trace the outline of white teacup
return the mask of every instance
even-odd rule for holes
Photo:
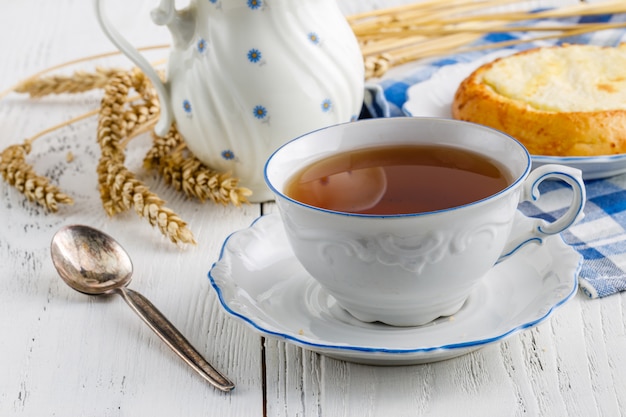
[[[495,264],[529,242],[539,242],[547,236],[560,233],[574,223],[582,215],[585,198],[585,188],[579,170],[559,165],[546,165],[531,171],[531,158],[524,146],[510,136],[490,128],[456,120],[411,117],[366,120],[332,126],[303,135],[279,148],[269,159],[265,167],[265,179],[275,196],[289,241],[297,258],[306,269],[341,306],[358,319],[369,322],[378,321],[391,325],[408,326],[425,324],[441,316],[452,315],[460,309],[474,287]],[[300,169],[330,155],[361,148],[399,144],[437,144],[464,148],[497,161],[508,173],[508,186],[499,192],[475,202],[436,211],[418,213],[383,215],[361,214],[323,209],[296,201],[285,194],[285,184]],[[571,205],[562,217],[551,223],[538,219],[523,221],[533,226],[511,236],[518,202],[539,199],[538,184],[547,179],[559,179],[569,184],[574,192]],[[366,182],[378,182],[376,175],[367,176]]]

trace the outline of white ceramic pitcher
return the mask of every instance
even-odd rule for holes
[[[272,195],[263,180],[263,166],[272,151],[288,140],[322,127],[356,119],[362,106],[364,82],[363,60],[354,34],[334,0],[190,0],[190,4],[182,10],[176,10],[174,0],[161,0],[160,5],[150,13],[154,23],[167,26],[171,32],[172,44],[167,69],[167,80],[163,82],[146,59],[115,30],[104,14],[104,1],[94,0],[97,17],[102,28],[111,41],[141,69],[155,85],[161,105],[160,119],[155,129],[157,134],[164,135],[174,120],[193,154],[213,169],[230,172],[254,192],[251,201],[259,202],[271,199]]]

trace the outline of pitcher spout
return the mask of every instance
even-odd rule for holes
[[[195,3],[191,2],[188,7],[180,10],[176,10],[175,5],[175,0],[161,0],[160,5],[151,11],[151,17],[153,22],[158,25],[167,26],[171,34],[174,46],[177,47],[188,44],[191,40],[195,31],[196,19]]]

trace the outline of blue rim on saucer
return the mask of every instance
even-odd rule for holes
[[[413,327],[395,327],[377,323],[360,322],[341,309],[307,273],[295,258],[289,246],[278,213],[259,217],[250,227],[233,233],[225,240],[218,260],[213,265],[208,275],[212,286],[226,312],[241,320],[260,334],[288,341],[304,348],[339,359],[375,365],[393,365],[427,363],[456,357],[490,344],[498,342],[513,334],[533,327],[546,320],[560,306],[567,302],[577,292],[577,279],[582,260],[581,256],[558,236],[545,238],[542,245],[528,245],[509,259],[495,266],[476,288],[462,309],[453,316],[440,318],[426,325]]]

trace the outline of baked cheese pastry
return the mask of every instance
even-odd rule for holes
[[[480,67],[462,82],[456,92],[452,106],[452,113],[454,118],[486,125],[502,131],[520,140],[533,155],[567,156],[593,156],[626,153],[626,43],[616,47],[569,44],[561,46],[535,48],[497,59]]]

